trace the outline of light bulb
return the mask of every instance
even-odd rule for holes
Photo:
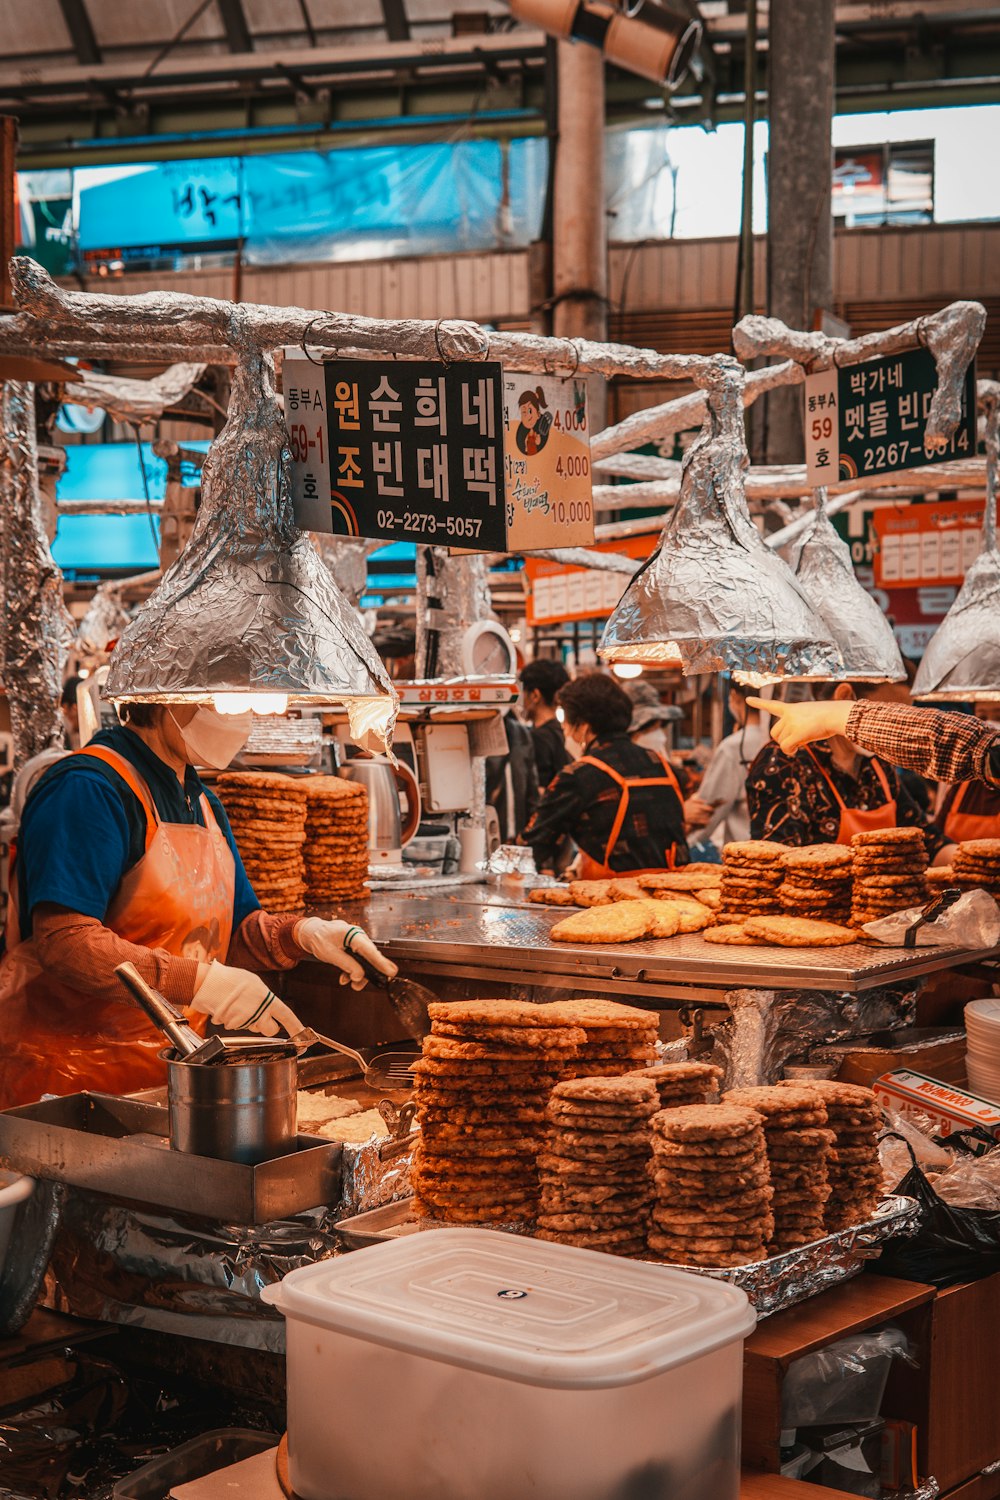
[[[637,679],[642,673],[643,669],[640,664],[632,662],[621,662],[613,664],[612,673],[618,678],[624,680]]]
[[[221,714],[239,715],[252,711],[260,715],[283,715],[288,709],[288,694],[263,692],[255,694],[233,693],[213,693],[213,707]]]

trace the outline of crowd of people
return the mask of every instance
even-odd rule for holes
[[[592,878],[680,866],[692,858],[718,860],[725,843],[754,837],[793,845],[846,842],[861,829],[920,827],[933,864],[949,864],[955,844],[973,838],[1000,837],[1000,748],[995,773],[974,759],[993,735],[1000,746],[1000,700],[975,704],[975,714],[912,709],[907,684],[815,683],[813,701],[793,705],[756,698],[753,690],[730,684],[727,707],[732,730],[719,742],[704,770],[671,744],[671,727],[684,716],[677,706],[663,702],[654,685],[643,678],[623,684],[599,670],[571,679],[559,661],[539,659],[523,667],[518,712],[507,717],[509,756],[495,758],[488,770],[487,796],[498,811],[502,839],[531,846],[540,873],[572,870]]]

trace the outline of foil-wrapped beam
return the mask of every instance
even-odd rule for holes
[[[611,475],[636,480],[665,480],[679,482],[682,465],[680,461],[649,454],[629,453],[620,453],[592,462],[593,472],[603,475]]]
[[[885,614],[858,581],[848,547],[835,531],[827,514],[825,489],[817,489],[812,528],[804,538],[795,569],[797,579],[815,611],[826,626],[840,652],[843,662],[840,676],[847,680],[873,682],[906,680],[906,672],[895,636]]]
[[[19,382],[5,382],[0,390],[0,572],[4,607],[0,627],[3,683],[9,700],[16,769],[45,750],[62,747],[64,732],[60,706],[64,663],[73,624],[63,602],[62,577],[50,550],[38,480],[34,386]]]
[[[700,392],[693,392],[665,403],[633,413],[618,423],[608,427],[591,438],[591,457],[595,468],[601,468],[601,460],[651,441],[661,440],[678,432],[704,425],[708,410],[705,396]],[[806,371],[793,360],[781,364],[747,372],[744,390],[744,405],[749,408],[762,394],[781,386],[803,383]]]
[[[978,457],[949,462],[922,468],[865,476],[865,493],[888,490],[920,494],[938,490],[981,489],[985,482],[985,461]],[[636,508],[662,509],[675,503],[680,493],[680,481],[675,478],[646,480],[628,485],[594,485],[592,494],[595,510],[602,512]],[[808,479],[805,465],[756,466],[745,474],[744,489],[748,500],[811,498],[814,487]],[[857,479],[833,481],[827,488],[830,495],[842,494],[857,487]]]
[[[446,547],[417,546],[417,629],[416,656],[419,674],[427,677],[428,649],[433,641],[436,651],[435,678],[461,679],[467,676],[462,651],[462,644],[470,626],[482,620],[495,618],[491,605],[486,560],[482,554],[452,555]]]
[[[578,548],[546,549],[533,550],[530,555],[534,558],[539,558],[556,562],[562,565],[588,568],[594,570],[615,572],[627,577],[632,577],[642,564],[638,561],[620,554],[586,549]]]
[[[319,533],[310,533],[319,555],[330,572],[336,586],[355,609],[359,608],[361,599],[367,587],[367,558],[385,544],[383,540],[337,536]]]
[[[106,690],[109,698],[154,701],[210,701],[215,693],[285,694],[291,702],[346,703],[354,737],[387,749],[399,700],[356,614],[340,594],[308,535],[296,527],[292,511],[286,429],[275,395],[271,357],[247,351],[235,371],[227,423],[213,443],[202,473],[202,505],[189,543],[122,636],[112,656]]]
[[[177,363],[149,380],[134,379],[92,371],[83,371],[64,387],[63,398],[65,402],[82,406],[88,409],[103,409],[112,419],[123,423],[140,425],[157,421],[187,396],[204,373],[206,366],[200,363]]]
[[[733,349],[742,360],[768,355],[794,359],[811,372],[857,364],[867,359],[901,353],[924,345],[931,350],[937,366],[938,384],[931,403],[925,430],[925,444],[931,448],[944,448],[960,423],[962,411],[962,389],[966,371],[979,346],[986,324],[986,309],[978,302],[958,301],[937,312],[889,329],[848,340],[830,337],[822,332],[794,332],[778,319],[755,315],[746,316],[733,330]]]
[[[982,537],[982,550],[968,569],[961,590],[923,655],[913,686],[913,696],[938,701],[965,701],[1000,697],[1000,551],[997,546],[996,523],[998,473],[1000,469],[1000,383],[983,383],[979,390],[979,402],[985,417],[986,465],[986,499]]]
[[[839,671],[840,654],[785,563],[765,546],[747,511],[742,478],[748,465],[744,434],[742,390],[745,371],[733,359],[717,355],[708,384],[709,421],[685,457],[680,497],[653,555],[631,583],[608,622],[598,651],[602,660],[679,665],[686,674],[732,670],[740,680],[760,684],[786,675],[828,677]]]
[[[9,268],[18,313],[9,336],[54,345],[76,343],[76,347],[157,344],[170,351],[225,346],[266,350],[299,343],[317,355],[393,353],[411,358],[458,360],[498,360],[510,369],[554,375],[595,374],[607,376],[627,374],[635,378],[701,380],[710,367],[710,358],[696,355],[663,355],[653,351],[580,339],[562,340],[521,333],[499,333],[462,320],[380,319],[298,308],[234,303],[180,293],[154,292],[123,296],[62,290],[37,263],[26,257],[13,257]]]

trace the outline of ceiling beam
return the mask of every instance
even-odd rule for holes
[[[410,40],[410,26],[405,7],[405,0],[381,0],[381,6],[388,40],[405,42]]]
[[[217,6],[223,25],[227,44],[231,53],[244,53],[253,51],[253,42],[242,6],[241,0],[217,0]]]
[[[102,55],[98,46],[89,15],[83,0],[59,0],[60,9],[79,63],[83,66],[96,66],[102,63]]]

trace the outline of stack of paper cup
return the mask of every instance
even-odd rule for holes
[[[967,1072],[970,1089],[975,1093],[1000,1104],[1000,998],[989,997],[966,1004],[965,1021],[967,1036]]]

